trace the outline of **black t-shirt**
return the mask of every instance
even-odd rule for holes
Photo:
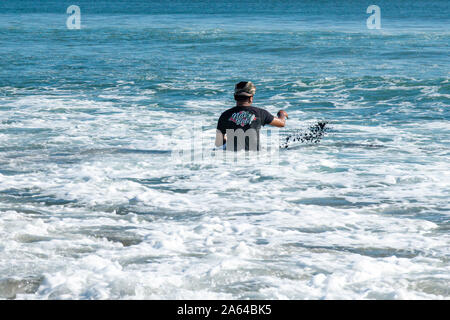
[[[218,121],[217,129],[221,131],[223,134],[227,134],[227,150],[239,151],[245,147],[245,150],[259,150],[259,132],[261,127],[272,122],[275,117],[267,111],[258,107],[248,106],[246,107],[242,106],[237,106],[223,112]]]

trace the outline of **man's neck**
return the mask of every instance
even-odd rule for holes
[[[237,103],[237,105],[235,106],[242,107],[249,107],[253,104],[249,103]]]

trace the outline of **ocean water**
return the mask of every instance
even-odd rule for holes
[[[246,1],[94,1],[0,1],[0,299],[450,299],[450,109],[450,18],[449,1]],[[258,87],[254,104],[275,114],[281,107],[290,114],[286,130],[300,130],[320,121],[327,121],[331,129],[318,143],[302,143],[279,150],[275,140],[259,156],[238,154],[236,159],[225,158],[222,151],[214,151],[216,158],[179,161],[173,157],[175,145],[189,145],[191,128],[200,124],[205,138],[200,142],[205,151],[212,147],[217,117],[234,103],[232,95],[235,82],[250,80]],[[66,8],[74,4],[81,8],[81,30],[68,30]],[[381,29],[368,29],[366,8],[373,3],[381,8]],[[268,130],[261,137],[268,140]]]

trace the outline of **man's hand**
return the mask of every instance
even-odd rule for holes
[[[274,118],[270,125],[278,127],[284,127],[286,122],[286,119],[288,119],[288,115],[284,110],[280,110],[277,114],[277,118]]]
[[[282,110],[279,110],[277,114],[277,117],[280,118],[286,117],[286,119],[288,119],[288,115],[286,111]]]

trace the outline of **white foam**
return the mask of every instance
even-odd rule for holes
[[[0,137],[0,147],[16,146],[17,150],[1,152],[2,171],[0,175],[0,271],[4,277],[35,278],[40,280],[37,291],[17,294],[17,298],[30,299],[248,299],[448,299],[449,267],[447,261],[450,239],[438,220],[448,216],[448,155],[442,151],[446,140],[428,141],[430,130],[436,128],[445,139],[445,122],[437,121],[397,126],[344,122],[333,124],[335,133],[317,145],[279,152],[279,166],[268,161],[269,151],[263,150],[262,157],[245,158],[245,154],[237,154],[238,163],[217,152],[217,161],[206,160],[173,162],[169,153],[174,145],[186,142],[183,138],[198,115],[170,112],[155,105],[145,106],[134,105],[125,111],[113,103],[66,97],[43,96],[3,99],[4,105],[15,108],[13,112],[0,110],[0,114],[17,119],[17,123],[2,124],[2,128],[27,129],[31,128],[52,129],[43,135],[16,134],[4,130]],[[220,100],[188,100],[181,106],[215,112],[226,104]],[[334,104],[341,109],[358,108],[357,103],[346,103],[346,91],[338,91]],[[206,124],[204,148],[211,148],[215,130],[212,120]],[[307,93],[298,93],[299,99],[312,100],[329,92],[319,87]],[[43,147],[37,150],[29,149],[31,136]],[[291,127],[306,125],[302,118],[288,122]],[[305,111],[293,110],[290,115],[308,115]],[[339,79],[322,80],[341,86]]]

